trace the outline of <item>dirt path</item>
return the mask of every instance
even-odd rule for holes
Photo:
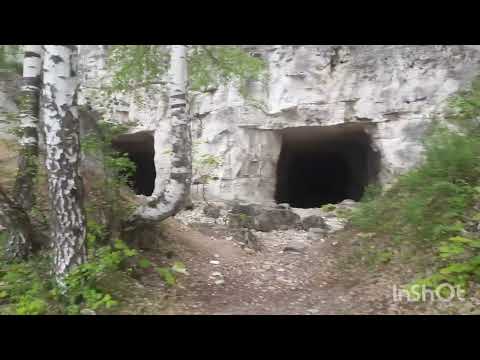
[[[392,301],[392,285],[402,281],[400,273],[384,271],[377,273],[356,268],[353,272],[337,260],[346,258],[354,234],[348,231],[311,244],[304,252],[283,252],[284,243],[277,238],[275,232],[269,233],[263,241],[265,247],[262,252],[246,252],[219,230],[211,229],[209,233],[197,231],[170,218],[165,224],[163,249],[169,248],[170,260],[161,252],[149,252],[148,256],[155,264],[165,264],[173,260],[181,260],[185,265],[190,275],[180,276],[176,287],[168,290],[158,274],[152,270],[140,279],[143,287],[142,298],[134,298],[121,313],[170,314],[359,314],[386,314],[409,313],[408,309],[401,307]]]

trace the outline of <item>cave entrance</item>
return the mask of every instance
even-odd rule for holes
[[[154,160],[154,141],[153,132],[146,131],[130,134],[126,134],[116,137],[112,142],[114,149],[123,153],[127,153],[130,160],[134,162],[136,166],[136,170],[134,174],[129,177],[129,183],[136,194],[149,196],[153,193],[156,174]]]
[[[362,196],[366,185],[376,182],[380,166],[380,157],[378,152],[374,151],[371,139],[363,124],[342,124],[342,125],[323,127],[306,127],[288,128],[281,131],[282,139],[282,146],[277,167],[277,181],[275,199],[277,203],[289,203],[292,207],[305,208],[314,208],[329,203],[335,204],[347,199],[358,201]]]

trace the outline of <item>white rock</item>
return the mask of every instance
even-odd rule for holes
[[[219,265],[221,263],[217,260],[212,260],[211,259],[210,264],[216,265]]]
[[[254,106],[245,101],[235,84],[222,85],[212,92],[198,92],[190,105],[194,138],[199,144],[196,155],[208,154],[221,158],[222,163],[214,172],[217,180],[209,182],[205,194],[209,201],[238,199],[255,202],[274,202],[277,164],[282,146],[281,129],[300,127],[332,127],[348,123],[352,125],[373,124],[373,146],[382,158],[379,179],[382,184],[388,184],[398,175],[415,166],[423,157],[422,132],[432,115],[441,117],[449,96],[468,85],[480,71],[480,48],[476,45],[308,45],[301,46],[283,45],[278,46],[254,45],[252,49],[267,61],[268,82],[254,81],[249,85],[249,95],[264,106]],[[117,97],[121,102],[113,112],[112,121],[119,123],[131,119],[139,123],[131,132],[154,131],[155,151],[155,164],[156,170],[155,193],[163,188],[164,178],[161,174],[168,174],[170,157],[163,150],[171,148],[168,132],[168,118],[164,115],[168,105],[161,92],[150,98],[145,96],[145,106],[136,106],[128,92]],[[94,87],[98,88],[101,79],[110,75],[106,66],[108,50],[98,45],[81,45],[79,52],[79,70],[83,79],[80,85],[79,104],[84,104],[89,96],[93,110],[103,113],[108,112],[104,105],[111,99],[101,94],[93,95]],[[185,223],[200,222],[214,224],[213,220],[202,215],[202,208],[196,207],[190,211],[183,211],[174,217]],[[0,106],[15,111],[15,104],[6,96],[3,86],[0,90]],[[202,200],[201,186],[192,185],[193,201]],[[333,232],[345,225],[334,217],[328,223]],[[217,223],[224,223],[225,218],[219,218]],[[352,203],[346,200],[346,207]]]

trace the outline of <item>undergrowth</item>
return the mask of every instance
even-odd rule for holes
[[[74,268],[60,284],[53,278],[51,268],[51,253],[47,248],[26,261],[15,263],[8,263],[3,257],[5,234],[0,231],[0,314],[34,315],[45,314],[80,314],[99,313],[111,311],[121,303],[121,299],[114,294],[114,290],[126,287],[132,278],[155,266],[137,251],[120,240],[119,219],[127,217],[132,210],[132,204],[121,196],[121,189],[128,189],[128,180],[135,170],[135,164],[124,154],[114,150],[112,146],[112,139],[119,134],[127,132],[128,128],[100,121],[98,132],[86,136],[82,142],[82,149],[86,155],[101,156],[104,176],[96,178],[89,185],[87,193],[86,211],[87,219],[87,240],[88,261]],[[184,265],[178,261],[168,266],[154,268],[167,286],[175,286],[177,274],[187,274]],[[34,207],[34,211],[42,215],[47,209]]]
[[[448,283],[468,288],[470,284],[480,282],[480,128],[478,121],[480,114],[480,81],[476,80],[470,89],[457,95],[450,101],[450,111],[445,122],[433,122],[431,132],[425,143],[425,158],[421,166],[398,178],[397,182],[388,190],[384,192],[377,186],[369,187],[359,207],[353,211],[350,217],[352,223],[356,228],[395,240],[394,246],[399,246],[403,243],[413,243],[416,251],[434,251],[436,255],[432,275],[418,279],[410,285],[417,284],[434,287],[442,283]],[[428,272],[433,269],[423,269]]]
[[[113,289],[124,287],[133,276],[149,268],[154,268],[168,287],[176,285],[178,274],[188,274],[183,263],[176,261],[171,266],[157,267],[136,250],[129,247],[122,241],[116,240],[113,245],[103,246],[93,246],[99,233],[97,227],[95,231],[88,234],[90,243],[89,260],[71,271],[60,286],[51,275],[50,261],[48,252],[41,253],[24,262],[12,263],[0,260],[0,314],[32,315],[51,314],[66,314],[70,315],[96,313],[102,313],[111,311],[120,304],[120,300],[113,293]],[[5,235],[0,232],[0,246],[5,240]],[[122,282],[117,284],[112,282]]]

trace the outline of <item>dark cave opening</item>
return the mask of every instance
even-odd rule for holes
[[[113,148],[120,152],[128,154],[129,159],[135,163],[136,167],[135,173],[129,177],[129,183],[136,194],[149,196],[153,193],[155,182],[156,173],[154,159],[154,140],[153,133],[148,131],[121,135],[112,141]]]
[[[289,128],[282,130],[282,147],[277,167],[277,182],[275,198],[277,203],[289,203],[292,207],[305,208],[319,207],[328,203],[336,204],[346,199],[358,201],[362,196],[366,185],[376,182],[380,164],[380,158],[379,153],[373,150],[370,137],[361,124],[347,124],[343,125],[324,127],[307,127]]]

